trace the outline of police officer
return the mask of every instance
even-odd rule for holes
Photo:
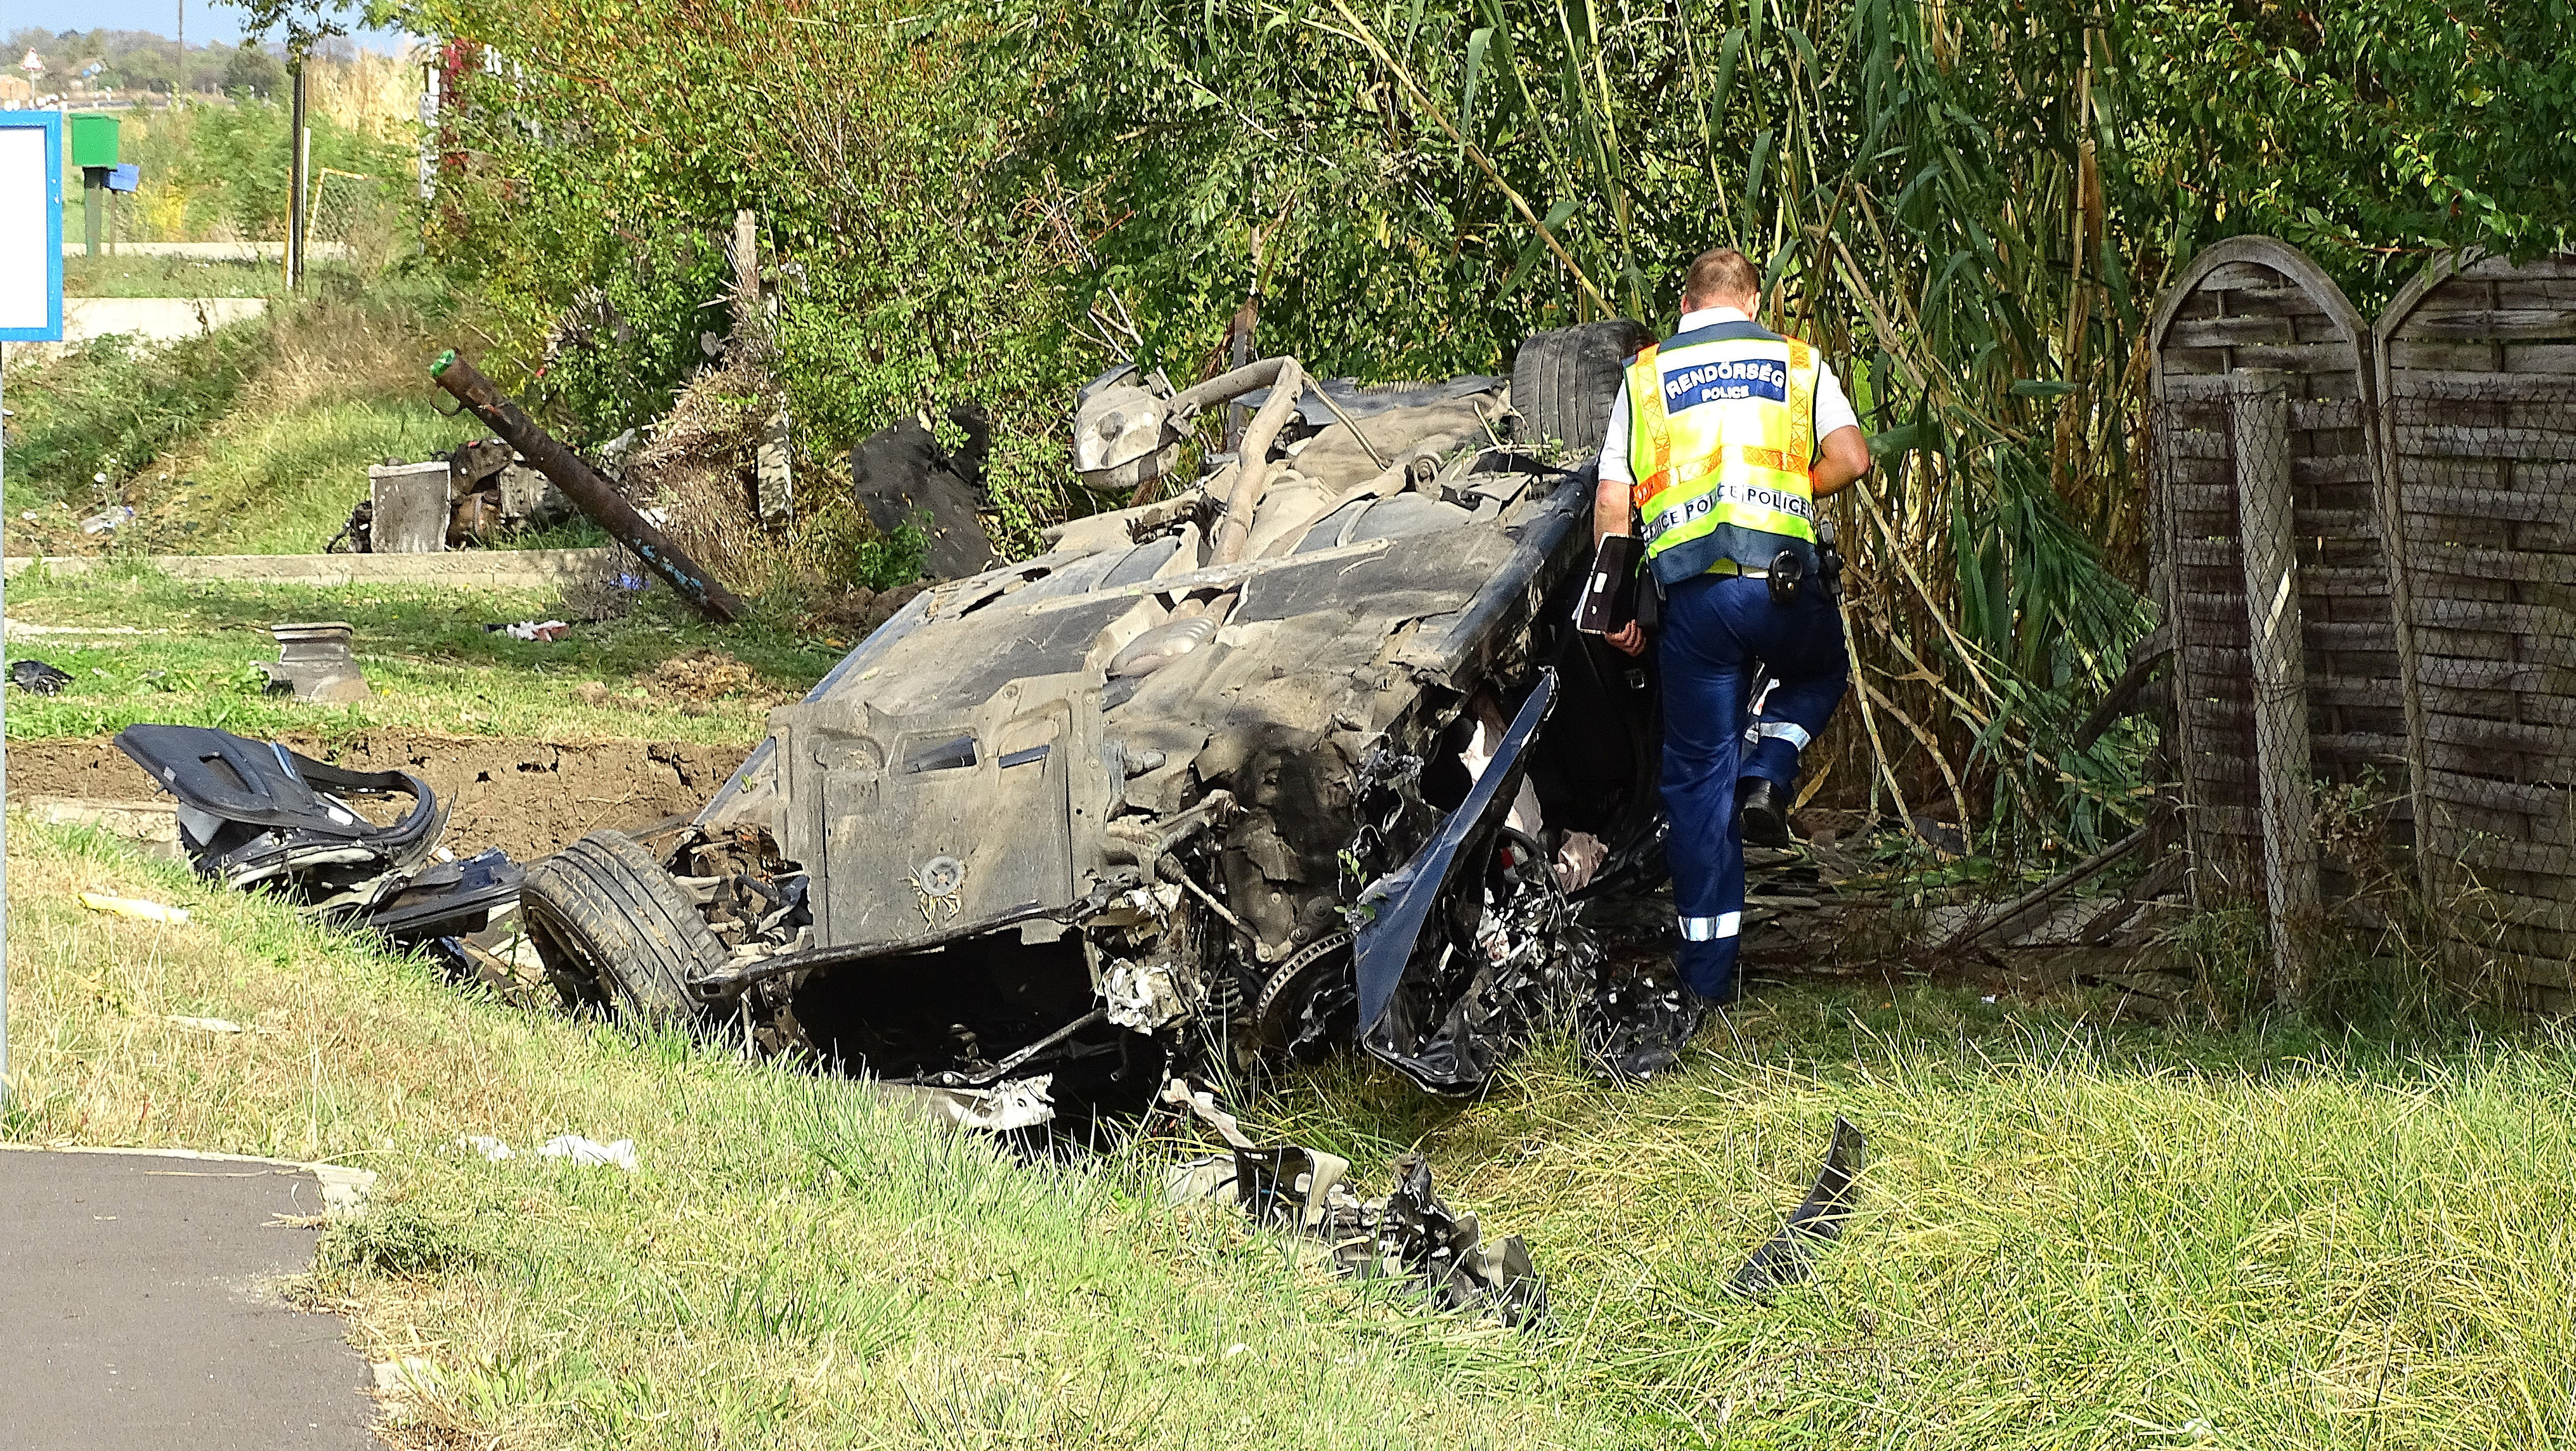
[[[1649,567],[1665,594],[1659,647],[1666,733],[1661,782],[1672,826],[1669,856],[1683,943],[1677,965],[1684,984],[1703,1002],[1728,1003],[1737,995],[1736,962],[1745,883],[1738,775],[1763,783],[1760,794],[1784,799],[1799,750],[1818,732],[1847,687],[1847,663],[1839,615],[1818,574],[1814,503],[1865,474],[1870,456],[1855,413],[1833,374],[1812,347],[1756,325],[1760,275],[1740,251],[1720,248],[1699,255],[1688,269],[1678,334],[1632,359],[1600,455],[1594,534],[1630,533],[1641,518]],[[1745,759],[1747,696],[1759,661],[1776,681],[1764,706],[1757,748]],[[1644,652],[1643,633],[1633,622],[1608,640],[1631,655]]]

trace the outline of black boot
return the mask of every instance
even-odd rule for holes
[[[1795,844],[1786,821],[1786,808],[1773,781],[1762,777],[1747,777],[1738,782],[1742,840],[1748,845],[1772,848],[1786,848]]]

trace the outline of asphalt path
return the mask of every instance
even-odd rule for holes
[[[0,1444],[65,1451],[373,1451],[368,1365],[347,1342],[339,1317],[297,1310],[278,1297],[278,1282],[311,1266],[323,1204],[319,1182],[291,1166],[257,1161],[13,1150],[0,1153]]]

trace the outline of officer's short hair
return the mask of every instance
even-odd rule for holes
[[[1714,248],[1699,255],[1691,264],[1686,275],[1685,297],[1704,303],[1720,297],[1736,297],[1758,292],[1760,284],[1759,272],[1740,250],[1730,248]]]

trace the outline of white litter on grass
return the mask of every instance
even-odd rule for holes
[[[630,1174],[639,1170],[633,1140],[621,1139],[605,1144],[577,1135],[562,1135],[538,1147],[535,1152],[539,1157],[564,1159],[578,1166],[615,1166]]]
[[[165,1016],[168,1022],[200,1031],[218,1034],[238,1034],[246,1031],[242,1025],[225,1019],[171,1014]]]
[[[92,910],[136,919],[168,923],[187,923],[191,918],[188,910],[146,900],[119,897],[100,893],[84,891],[79,894],[79,899],[84,906]]]
[[[459,1138],[456,1142],[459,1146],[479,1153],[490,1162],[502,1162],[514,1156],[514,1152],[508,1144],[499,1139],[484,1135],[472,1135]]]

